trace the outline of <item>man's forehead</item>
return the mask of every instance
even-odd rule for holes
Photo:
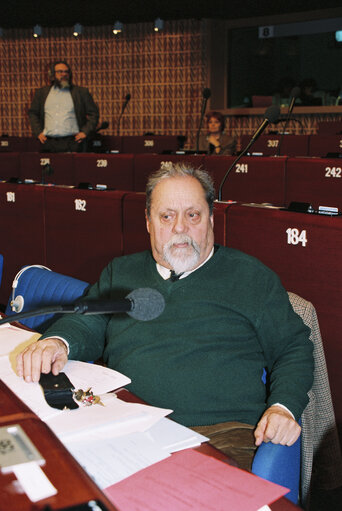
[[[69,71],[69,69],[67,65],[63,64],[56,64],[55,66],[55,70],[64,70]]]
[[[151,206],[160,207],[167,209],[172,209],[177,208],[180,206],[183,208],[202,207],[207,205],[205,192],[200,182],[195,178],[191,176],[178,176],[176,177],[164,178],[155,187],[151,195]]]

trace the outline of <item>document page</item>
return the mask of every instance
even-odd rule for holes
[[[193,450],[186,450],[174,454],[170,457],[145,469],[106,489],[105,493],[120,511],[228,511],[255,511],[265,505],[271,503],[287,493],[287,489],[264,480],[237,468]]]

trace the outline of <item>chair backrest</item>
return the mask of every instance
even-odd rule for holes
[[[313,385],[309,393],[309,402],[301,417],[302,426],[301,481],[301,505],[309,509],[312,487],[319,487],[325,489],[333,489],[342,485],[342,460],[337,428],[331,395],[324,351],[316,310],[312,303],[289,291],[289,299],[295,312],[302,317],[303,321],[311,330],[310,339],[313,343],[314,347],[313,355],[315,364]]]
[[[12,291],[5,313],[9,316],[21,312],[42,308],[46,306],[71,303],[84,294],[85,290],[89,285],[88,283],[69,276],[54,272],[48,268],[37,265],[23,267],[13,280]],[[21,320],[21,323],[41,333],[53,322],[57,319],[58,314],[47,314]]]
[[[324,488],[338,488],[342,483],[342,464],[337,430],[332,402],[322,341],[317,316],[314,306],[308,301],[293,293],[289,292],[289,299],[294,310],[311,330],[310,340],[314,343],[314,355],[315,365],[313,386],[309,393],[309,402],[302,415],[301,419],[302,431],[301,436],[293,446],[289,447],[270,443],[261,445],[257,451],[253,461],[252,471],[257,475],[271,481],[289,488],[291,492],[285,496],[296,504],[299,496],[301,505],[309,510],[311,491],[314,485]]]

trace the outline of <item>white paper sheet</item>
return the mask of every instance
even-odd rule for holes
[[[140,470],[169,456],[167,452],[159,448],[152,440],[148,439],[144,433],[133,433],[119,438],[103,440],[99,439],[86,442],[66,442],[65,444],[70,452],[101,489],[103,489],[135,473]]]

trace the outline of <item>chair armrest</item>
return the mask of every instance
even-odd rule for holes
[[[301,438],[300,436],[293,446],[285,446],[278,444],[274,444],[270,442],[261,444],[257,450],[253,460],[252,469],[252,473],[267,480],[275,483],[290,489],[290,493],[284,496],[297,505],[299,498],[300,468],[301,444]]]

